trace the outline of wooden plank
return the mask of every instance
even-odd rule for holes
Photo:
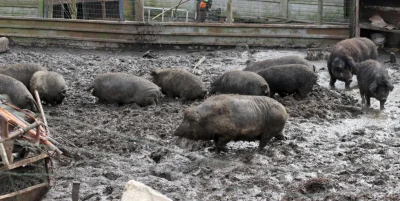
[[[7,166],[0,167],[0,171],[2,171],[14,169],[21,166],[38,161],[48,157],[50,156],[46,153],[45,153],[32,157],[28,158],[18,161]]]
[[[22,190],[0,196],[0,200],[14,200],[14,198],[18,197],[18,200],[34,200],[34,201],[38,200],[45,195],[44,192],[47,192],[49,188],[49,187],[48,183],[42,183],[24,189]]]
[[[359,28],[373,30],[387,32],[396,33],[400,34],[400,30],[394,30],[396,29],[391,30],[387,29],[374,26],[369,23],[365,22],[366,23],[359,23]]]

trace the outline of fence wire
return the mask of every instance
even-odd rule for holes
[[[242,1],[233,1],[232,6],[232,10],[234,22],[253,23],[317,23],[321,18],[319,11],[319,0],[310,0],[306,1],[302,0],[244,0]],[[132,21],[135,19],[135,0],[93,0],[89,1],[79,0],[45,0],[43,16],[49,18],[58,18],[75,19],[121,21],[125,20]],[[208,0],[207,9],[199,9],[201,0],[188,1],[174,0],[168,1],[145,1],[144,16],[144,22],[151,22],[225,22],[227,14],[227,8],[228,0]],[[324,0],[322,6],[322,22],[325,24],[348,24],[354,10],[352,8],[354,0]]]

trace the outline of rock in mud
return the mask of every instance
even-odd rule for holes
[[[134,180],[130,180],[125,186],[121,200],[122,201],[132,201],[136,200],[145,201],[173,201],[150,187],[140,182]]]

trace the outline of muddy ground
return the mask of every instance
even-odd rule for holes
[[[338,82],[336,91],[328,89],[328,74],[325,61],[312,61],[317,67],[319,78],[318,84],[305,100],[297,101],[292,97],[276,98],[290,110],[290,117],[284,131],[289,140],[283,141],[272,140],[262,152],[256,152],[258,142],[232,142],[228,144],[229,152],[221,154],[213,153],[213,142],[196,142],[176,138],[171,135],[181,122],[183,109],[192,105],[199,105],[201,101],[185,103],[164,97],[159,105],[141,108],[133,104],[120,106],[98,104],[96,98],[84,90],[97,74],[108,72],[124,72],[150,79],[149,70],[158,67],[183,67],[189,70],[204,54],[208,59],[196,70],[208,87],[215,77],[228,70],[244,68],[247,52],[241,48],[227,50],[199,51],[176,50],[172,51],[154,51],[155,58],[141,58],[143,52],[121,51],[95,51],[51,48],[45,49],[14,47],[10,53],[0,55],[3,64],[21,62],[36,62],[63,75],[68,83],[68,96],[63,104],[55,107],[45,106],[48,121],[57,140],[67,144],[74,158],[54,159],[56,183],[44,200],[71,200],[72,181],[81,181],[81,200],[120,200],[124,184],[132,179],[142,182],[159,191],[174,200],[368,200],[400,200],[400,162],[399,158],[400,144],[400,126],[399,122],[400,102],[399,65],[386,63],[388,70],[393,78],[395,89],[389,96],[385,111],[380,111],[378,101],[372,99],[372,110],[361,107],[356,81],[352,83],[353,91],[344,91],[344,84]],[[293,54],[306,57],[306,50],[279,50],[257,49],[252,51],[254,59],[259,60]],[[389,60],[388,54],[383,53],[378,60],[385,62]]]

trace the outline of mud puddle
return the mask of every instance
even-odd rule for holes
[[[81,181],[81,200],[119,200],[125,183],[131,179],[143,182],[174,200],[325,200],[378,200],[399,199],[400,166],[399,157],[400,145],[399,102],[400,90],[398,65],[387,65],[394,80],[394,91],[390,94],[384,111],[379,111],[378,101],[372,100],[372,109],[366,109],[361,106],[356,82],[352,83],[353,91],[344,91],[344,83],[336,82],[337,90],[329,90],[329,77],[325,61],[312,61],[317,67],[319,78],[318,85],[306,99],[297,102],[293,97],[276,98],[289,109],[290,117],[284,132],[289,139],[285,141],[272,140],[262,152],[255,152],[259,142],[237,142],[228,144],[229,152],[220,155],[213,153],[213,142],[196,142],[176,138],[171,135],[182,120],[182,109],[202,103],[199,101],[184,103],[178,100],[163,98],[160,105],[141,108],[132,105],[118,106],[97,104],[96,99],[84,90],[97,74],[108,72],[125,72],[150,79],[149,70],[158,67],[184,67],[191,71],[194,65],[204,54],[208,59],[194,72],[200,75],[208,87],[213,80],[224,71],[243,68],[248,54],[242,49],[197,52],[175,51],[155,51],[155,59],[141,58],[141,52],[86,51],[70,49],[30,49],[14,48],[10,53],[0,55],[2,63],[29,62],[36,62],[63,75],[69,86],[68,97],[62,105],[55,107],[45,107],[50,127],[58,140],[68,144],[74,159],[63,158],[54,161],[56,168],[55,176],[56,183],[44,200],[70,200],[72,181]],[[292,54],[306,56],[305,50],[275,50],[257,49],[253,55],[256,60],[271,58]],[[384,54],[378,58],[382,61],[388,61],[388,55]]]

